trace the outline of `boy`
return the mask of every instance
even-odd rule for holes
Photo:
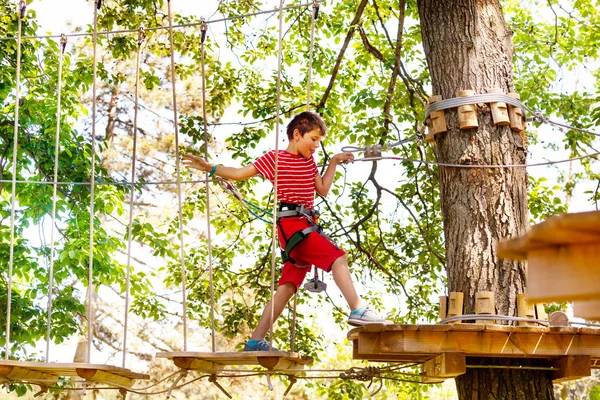
[[[354,158],[352,153],[340,153],[333,156],[323,176],[319,174],[313,156],[326,132],[324,122],[318,114],[306,111],[295,116],[286,127],[289,144],[286,150],[278,150],[278,181],[277,198],[280,203],[277,225],[280,245],[285,249],[293,235],[298,232],[315,226],[311,219],[314,203],[315,191],[322,196],[326,196],[332,185],[338,163],[351,162]],[[352,310],[347,321],[350,325],[359,326],[371,323],[391,323],[378,315],[375,311],[362,303],[354,288],[346,258],[346,253],[316,230],[309,233],[295,245],[289,254],[289,259],[285,261],[274,297],[266,305],[259,323],[250,339],[245,346],[244,351],[270,351],[270,344],[264,339],[270,327],[271,311],[271,302],[274,302],[273,317],[275,322],[291,298],[302,283],[311,265],[331,273],[335,282]],[[246,167],[236,168],[211,164],[202,158],[189,154],[183,155],[183,165],[229,179],[242,180],[259,174],[274,183],[275,165],[275,151],[271,150]]]

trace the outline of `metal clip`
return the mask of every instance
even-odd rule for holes
[[[369,145],[365,147],[364,155],[364,159],[365,161],[374,160],[379,160],[382,158],[382,154],[383,146],[379,144],[375,145]]]
[[[205,19],[202,16],[201,21],[200,27],[201,29],[201,43],[203,43],[205,42],[208,26],[208,25]]]
[[[68,40],[66,35],[65,34],[61,34],[60,42],[61,48],[61,53],[64,54],[66,47],[67,42]]]
[[[138,34],[138,46],[139,48],[144,40],[145,40],[146,36],[146,31],[144,27],[142,25],[139,29]]]
[[[314,0],[313,3],[313,19],[316,21],[318,19],[319,9],[320,5],[319,0]]]
[[[22,19],[25,17],[26,9],[26,5],[27,7],[25,0],[21,0],[20,3],[19,9],[20,13],[20,19]]]

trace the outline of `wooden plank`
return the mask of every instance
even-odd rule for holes
[[[24,374],[25,369],[36,373],[48,374],[57,377],[62,376],[79,377],[78,369],[101,371],[119,377],[114,379],[126,378],[131,380],[136,379],[150,379],[150,375],[133,372],[125,368],[121,368],[110,365],[78,363],[46,363],[27,361],[6,360],[0,362],[0,368],[4,369],[8,367],[13,367],[20,368]]]
[[[240,365],[251,365],[262,366],[269,369],[278,370],[301,370],[304,365],[312,364],[313,360],[312,357],[303,356],[297,353],[292,352],[272,351],[255,351],[253,352],[164,352],[155,354],[157,358],[163,358],[172,359],[175,365],[181,368],[208,372],[221,371],[225,366]]]
[[[569,356],[561,357],[553,361],[553,367],[560,369],[553,371],[553,382],[563,382],[591,376],[591,365],[590,356],[584,355],[577,356]]]
[[[600,335],[583,334],[577,328],[567,327],[555,328],[560,330],[553,331],[542,327],[517,327],[512,331],[487,329],[467,330],[459,330],[454,327],[448,331],[418,330],[400,332],[360,333],[358,338],[356,353],[362,357],[372,354],[437,354],[445,352],[462,352],[469,356],[514,357],[532,357],[551,358],[568,355],[588,355],[600,357]]]
[[[589,301],[577,301],[573,303],[573,312],[574,316],[590,320],[600,320],[600,300],[593,300]]]
[[[545,249],[528,252],[529,259],[527,275],[528,289],[528,298],[534,302],[584,300],[582,301],[600,299],[600,275],[597,271],[597,261],[600,257],[600,244],[584,244],[565,247],[552,247]]]
[[[423,374],[422,378],[422,382],[428,383],[432,383],[440,378],[446,379],[449,378],[454,378],[465,373],[466,371],[466,358],[464,353],[443,353],[436,356],[422,365],[421,370]]]

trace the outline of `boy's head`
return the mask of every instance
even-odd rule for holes
[[[322,136],[326,136],[326,128],[324,123],[321,117],[316,113],[308,111],[303,112],[298,114],[292,118],[287,127],[287,135],[289,140],[292,140],[294,136],[294,132],[297,128],[302,136],[306,133],[316,129],[320,130]]]

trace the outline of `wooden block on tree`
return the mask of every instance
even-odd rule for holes
[[[519,294],[516,296],[517,302],[518,317],[523,318],[532,319],[536,319],[534,305],[527,300],[527,294]],[[535,325],[533,322],[519,321],[517,325],[522,326]]]
[[[591,301],[577,301],[573,303],[573,312],[574,316],[590,320],[600,320],[600,300],[595,300]]]
[[[536,302],[535,307],[536,318],[540,320],[548,320],[548,316],[546,312],[545,307],[543,303],[537,303]]]
[[[494,292],[488,291],[480,291],[476,293],[476,314],[490,315],[495,314],[495,305]],[[485,320],[476,320],[476,324],[494,324],[496,320]]]
[[[469,105],[459,106],[458,109],[458,121],[460,129],[471,129],[479,127],[476,109],[476,104],[467,104]],[[473,96],[475,92],[472,90],[460,90],[456,92],[456,97],[466,97]]]
[[[494,102],[490,103],[490,107],[494,124],[500,126],[505,126],[510,124],[509,114],[508,113],[507,104],[503,102]],[[488,89],[488,93],[504,94],[500,88],[492,88]]]
[[[447,132],[447,127],[446,123],[445,114],[443,110],[434,111],[429,114],[430,123],[429,130],[432,135],[436,135],[438,134]],[[431,104],[442,100],[442,95],[431,95],[427,103]]]
[[[463,315],[463,306],[464,294],[461,292],[451,292],[449,298],[448,314],[447,312],[448,317],[452,317],[456,316]],[[461,320],[449,322],[452,324],[461,323]]]
[[[561,382],[578,379],[591,376],[591,363],[589,355],[577,355],[573,356],[565,356],[553,361],[553,367],[560,369],[553,371],[553,382]]]
[[[523,139],[525,138],[524,131],[524,123],[523,125],[524,117],[523,110],[519,107],[514,106],[509,104],[508,107],[510,126],[512,130],[519,133]],[[508,96],[515,98],[520,100],[520,95],[517,93],[508,93]]]
[[[448,296],[439,296],[440,303],[439,307],[439,316],[440,320],[443,320],[447,318],[448,306]]]
[[[460,353],[443,353],[434,357],[426,362],[421,366],[422,376],[422,382],[427,383],[432,383],[442,381],[449,378],[454,378],[465,373],[466,371],[466,358],[464,353]]]

